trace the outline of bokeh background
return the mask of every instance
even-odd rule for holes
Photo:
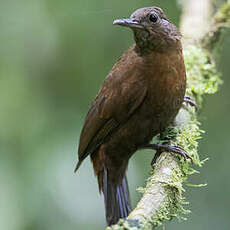
[[[79,136],[86,113],[103,80],[115,61],[133,42],[131,31],[126,29],[112,26],[113,19],[129,16],[133,10],[145,6],[157,5],[163,8],[174,23],[179,25],[181,9],[175,0],[134,0],[130,1],[118,0],[28,0],[1,0],[0,27],[0,210],[0,229],[11,230],[95,230],[103,229],[105,225],[103,199],[98,193],[97,185],[89,159],[85,161],[76,175],[73,171],[77,160],[77,149]],[[166,224],[166,229],[175,230],[185,229],[192,230],[230,229],[230,150],[229,132],[230,94],[229,85],[230,61],[230,40],[229,35],[222,42],[222,48],[219,59],[219,68],[223,74],[224,84],[216,95],[206,97],[203,111],[200,115],[202,127],[206,132],[200,142],[200,157],[210,159],[200,171],[200,175],[194,175],[189,179],[189,183],[209,183],[205,188],[194,188],[186,187],[186,198],[191,203],[187,206],[192,212],[188,217],[188,221],[181,221],[175,220]],[[150,161],[153,155],[151,151],[137,152],[130,162],[128,174],[133,206],[141,196],[135,189],[144,185],[150,169]]]

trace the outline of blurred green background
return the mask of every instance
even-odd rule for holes
[[[77,157],[77,149],[79,136],[86,113],[103,80],[115,61],[133,42],[131,30],[112,26],[113,19],[129,16],[135,9],[146,6],[156,5],[162,7],[173,22],[179,25],[181,10],[175,0],[134,0],[130,1],[118,0],[28,0],[11,0],[5,1],[1,0],[0,26],[1,30],[0,43],[0,179],[0,230],[92,230],[103,229],[105,225],[103,197],[98,194],[97,185],[89,159],[85,161],[77,174],[73,173]],[[175,220],[166,224],[166,229],[175,230],[207,230],[215,229],[230,230],[230,172],[229,168],[230,156],[229,126],[230,100],[229,80],[230,66],[230,39],[228,34],[223,42],[219,63],[220,70],[223,72],[224,84],[216,95],[206,97],[204,108],[200,116],[202,127],[206,132],[200,143],[200,152],[201,158],[211,158],[201,170],[201,175],[193,175],[190,179],[190,183],[208,183],[208,187],[200,188],[186,188],[186,196],[190,203],[187,208],[193,210],[186,222]],[[150,161],[153,155],[151,151],[137,153],[130,162],[128,174],[132,200],[134,206],[140,196],[136,188],[144,185],[150,169]]]

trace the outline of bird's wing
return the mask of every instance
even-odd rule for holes
[[[107,78],[104,83],[97,97],[93,103],[86,117],[84,125],[81,133],[79,145],[78,154],[79,161],[76,167],[75,171],[78,169],[82,161],[89,155],[96,151],[99,146],[104,142],[105,138],[113,132],[121,123],[126,121],[142,103],[147,93],[147,89],[144,85],[142,81],[137,79],[129,82],[111,81],[111,79]]]

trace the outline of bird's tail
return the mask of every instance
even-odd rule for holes
[[[123,178],[121,184],[120,184],[116,186],[113,185],[108,170],[104,169],[103,176],[103,191],[104,197],[105,209],[107,225],[109,226],[117,223],[120,218],[126,218],[131,210],[128,185],[126,176],[125,174]],[[100,176],[98,178],[100,181]]]

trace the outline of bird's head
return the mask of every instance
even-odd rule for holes
[[[169,21],[163,11],[163,10],[157,7],[147,7],[143,8],[137,10],[131,14],[130,18],[124,19],[118,19],[113,22],[114,25],[118,25],[128,27],[132,29],[134,33],[134,38],[136,42],[137,48],[140,52],[144,53],[148,53],[154,50],[159,51],[164,51],[168,49],[179,42],[182,37],[176,26]]]

